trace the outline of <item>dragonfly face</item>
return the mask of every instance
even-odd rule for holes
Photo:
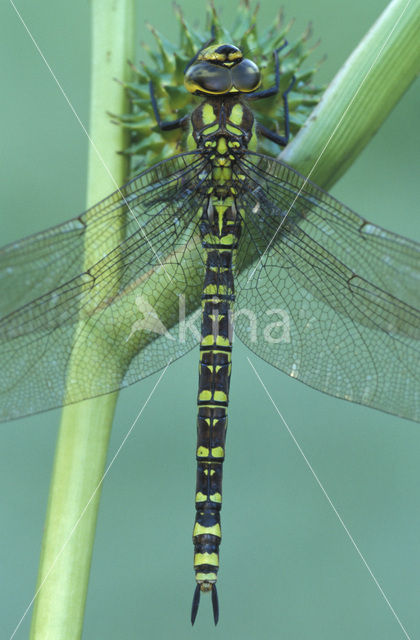
[[[184,84],[189,93],[209,95],[221,95],[229,93],[250,93],[256,90],[261,84],[261,75],[257,66],[253,61],[243,58],[243,54],[235,45],[223,44],[209,47],[200,52],[196,61],[187,68],[184,79]]]

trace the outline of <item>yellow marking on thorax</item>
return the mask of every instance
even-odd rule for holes
[[[255,130],[255,123],[252,128],[252,135],[250,141],[249,139],[248,148],[251,151],[256,151],[257,149],[257,138]]]
[[[231,179],[232,173],[231,168],[228,166],[216,166],[213,171],[213,178],[217,183],[222,184],[223,184],[227,182]]]
[[[222,154],[223,156],[226,152],[227,154],[228,149],[225,138],[224,137],[220,137],[217,144],[217,149],[218,153]]]
[[[195,140],[193,135],[193,131],[191,130],[188,134],[187,138],[187,142],[186,142],[188,151],[189,150],[193,150],[197,148],[197,144]]]
[[[202,116],[203,122],[206,126],[207,125],[213,124],[215,120],[215,116],[213,108],[211,104],[207,103],[205,103],[202,109]]]
[[[218,131],[220,125],[216,124],[211,126],[206,127],[205,131],[205,135],[209,135]]]
[[[242,135],[242,131],[238,128],[232,125],[228,124],[226,124],[226,129],[231,133],[238,136]]]
[[[243,108],[241,104],[238,103],[233,106],[229,119],[235,124],[239,126],[242,124],[243,116]]]

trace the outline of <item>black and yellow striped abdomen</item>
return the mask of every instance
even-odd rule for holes
[[[194,551],[194,564],[197,586],[193,601],[192,618],[193,623],[198,607],[200,591],[212,591],[214,618],[217,623],[218,612],[217,595],[215,586],[219,564],[219,548],[221,540],[220,514],[222,503],[222,466],[224,461],[233,331],[232,319],[234,299],[234,260],[243,224],[242,215],[237,206],[237,197],[241,190],[244,176],[237,173],[236,164],[242,151],[251,145],[255,139],[253,115],[247,106],[238,102],[237,96],[226,96],[222,99],[204,101],[192,114],[191,143],[199,148],[207,158],[211,166],[211,180],[206,183],[207,202],[200,212],[200,231],[205,263],[205,275],[203,285],[199,377],[197,433],[197,452],[196,515],[193,533]]]
[[[221,539],[220,514],[222,499],[222,466],[224,459],[228,399],[231,368],[232,334],[232,316],[234,297],[233,266],[234,257],[241,230],[241,224],[233,198],[227,198],[222,201],[211,197],[201,219],[202,244],[206,254],[206,268],[202,299],[202,324],[200,350],[197,433],[197,467],[196,516],[193,535],[194,547],[194,564],[197,582],[203,591],[210,590],[216,581],[219,562],[219,547]]]

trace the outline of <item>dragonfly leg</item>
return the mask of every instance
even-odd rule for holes
[[[280,81],[280,66],[278,54],[282,49],[289,45],[286,39],[282,46],[274,50],[273,54],[275,63],[275,84],[271,87],[267,89],[256,92],[249,96],[250,100],[262,99],[276,95],[279,91]],[[285,91],[287,92],[291,89],[289,88]]]
[[[189,117],[188,115],[173,121],[162,121],[159,110],[156,98],[152,81],[149,81],[149,90],[151,102],[153,109],[156,121],[158,125],[161,130],[166,131],[171,130],[177,128],[181,128],[188,121]]]
[[[288,144],[290,135],[290,122],[289,113],[288,100],[287,96],[290,91],[294,85],[296,80],[295,76],[293,76],[292,80],[285,92],[282,94],[284,109],[284,135],[280,135],[273,131],[260,124],[257,125],[257,132],[267,138],[271,140],[280,146],[284,147]]]
[[[284,135],[280,135],[259,124],[257,129],[258,133],[271,140],[280,146],[286,146],[288,143],[290,135],[290,124],[288,100],[288,95],[297,80],[294,75],[287,89],[283,92],[282,97],[284,108]],[[275,84],[271,87],[265,90],[260,91],[249,96],[248,100],[262,99],[276,95],[279,91],[280,81],[280,66],[278,53],[289,44],[286,40],[283,45],[274,51],[275,69]]]

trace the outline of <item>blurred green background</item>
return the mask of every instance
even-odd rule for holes
[[[188,616],[194,586],[191,536],[193,517],[197,352],[191,353],[170,367],[109,474],[104,486],[89,589],[84,639],[181,638],[283,638],[289,640],[399,639],[405,636],[248,365],[246,349],[236,341],[224,484],[223,537],[219,586],[221,619],[215,631],[206,597],[193,630]],[[410,636],[418,637],[420,626],[420,433],[418,425],[316,393],[251,356],[257,369]],[[1,219],[2,245],[82,213],[85,201],[87,140],[9,3],[0,6],[0,37]],[[9,638],[33,596],[59,413],[55,411],[0,426],[0,638]],[[418,208],[419,87],[412,87],[358,161],[334,189],[332,193],[368,219],[409,237],[420,239]],[[17,1],[17,6],[84,123],[88,121],[90,3],[79,0],[70,3]],[[293,34],[299,34],[311,20],[316,38],[323,39],[313,58],[328,54],[318,80],[328,82],[385,6],[385,1],[294,0],[285,6],[286,16],[297,18]],[[110,459],[157,381],[155,376],[121,393],[111,442]],[[138,4],[138,42],[152,40],[144,24],[149,20],[172,40],[179,35],[170,0]],[[205,2],[179,0],[189,22],[202,22]],[[269,24],[279,3],[263,0],[259,24]],[[229,23],[235,14],[236,2],[215,1]],[[28,615],[14,638],[28,637]]]

